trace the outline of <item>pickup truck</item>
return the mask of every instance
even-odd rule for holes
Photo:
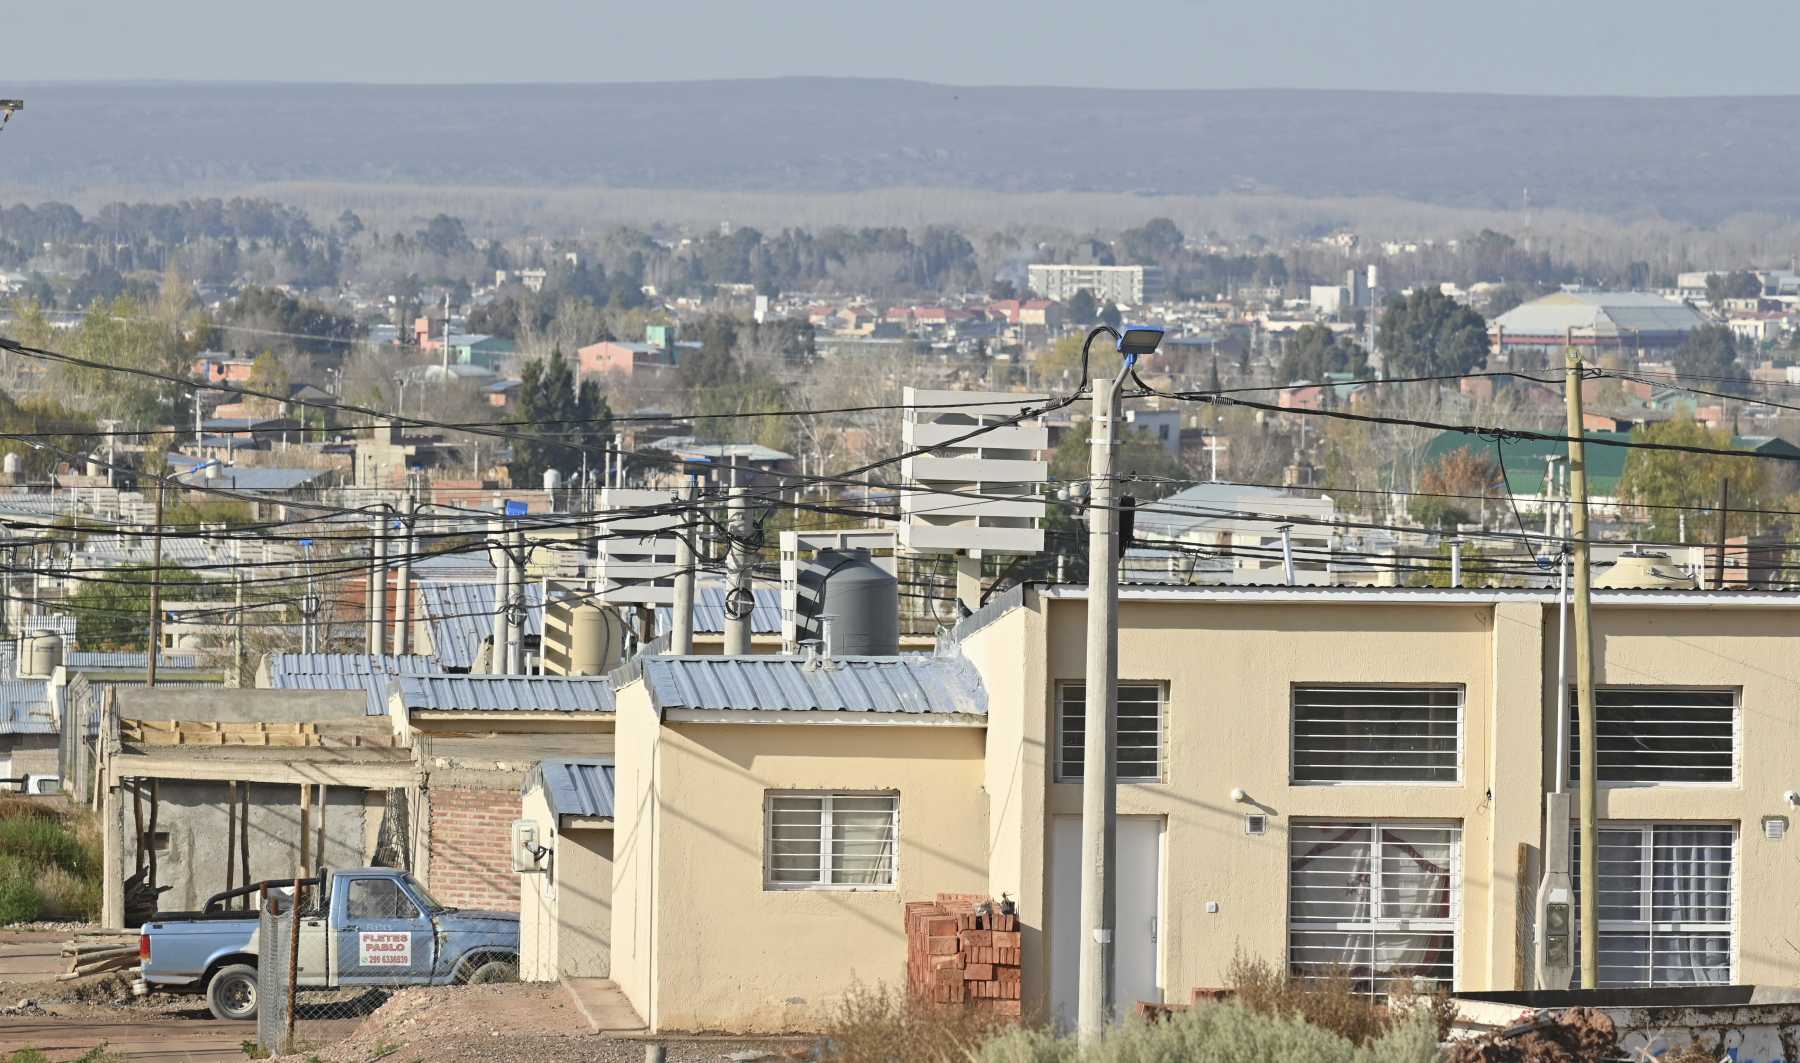
[[[300,913],[297,988],[324,989],[359,986],[438,985],[512,981],[518,972],[519,922],[515,914],[450,908],[438,903],[409,873],[380,867],[322,873],[308,882],[310,897],[329,898],[322,911],[312,900]],[[204,993],[210,1012],[221,1020],[246,1020],[256,1016],[259,918],[255,911],[231,910],[230,901],[254,893],[285,906],[292,894],[292,881],[261,884],[213,896],[201,912],[158,913],[142,927],[139,945],[143,981],[149,991]]]

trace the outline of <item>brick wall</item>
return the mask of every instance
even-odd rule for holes
[[[520,907],[520,877],[511,870],[510,824],[522,814],[520,796],[516,791],[433,787],[428,792],[430,816],[429,833],[430,858],[428,887],[437,900],[448,906],[518,912]]]

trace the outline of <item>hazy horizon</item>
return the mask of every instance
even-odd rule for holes
[[[59,5],[27,5],[7,14],[7,85],[75,82],[292,83],[435,85],[656,83],[802,76],[895,79],[974,87],[1060,87],[1114,89],[1282,89],[1651,98],[1800,95],[1800,64],[1792,63],[1790,34],[1745,30],[1791,24],[1792,6],[1768,0],[1739,2],[1727,18],[1693,17],[1693,8],[1663,0],[1585,0],[1580,4],[1518,0],[1503,10],[1422,0],[1386,0],[1372,13],[1347,13],[1343,5],[1307,0],[1273,9],[1200,0],[1149,0],[1105,14],[1074,0],[1042,0],[1031,7],[920,0],[902,10],[819,0],[750,5],[703,0],[677,5],[597,5],[588,0],[547,0],[503,19],[477,0],[393,0],[375,5],[349,0],[315,0],[300,18],[281,8],[248,9],[225,0],[182,0],[154,7],[109,0],[73,0]]]

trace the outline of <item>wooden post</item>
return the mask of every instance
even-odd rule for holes
[[[310,830],[312,786],[303,783],[300,787],[300,816],[296,879],[305,878],[309,873],[308,847]]]
[[[144,834],[144,812],[141,780],[133,780],[132,785],[133,815],[135,859],[134,867],[137,874],[141,876],[145,869],[147,855]]]
[[[149,813],[142,844],[147,853],[146,865],[148,870],[147,886],[156,886],[158,864],[155,844],[160,798],[159,779],[151,779],[150,784],[150,802]]]
[[[279,1050],[284,1053],[292,1050],[296,1012],[296,1005],[300,923],[302,903],[303,876],[297,876],[293,884],[293,891],[289,909],[291,927],[289,949],[288,982],[285,1021],[285,1038]],[[303,787],[303,794],[310,791]]]
[[[249,886],[253,881],[250,864],[249,824],[251,807],[250,796],[251,784],[247,783],[243,785],[241,797],[242,805],[239,836],[240,854],[240,863],[243,886]]]
[[[326,837],[326,810],[328,794],[328,785],[321,783],[318,789],[316,820],[316,837],[313,852],[315,862],[322,868],[324,861],[324,853]]]

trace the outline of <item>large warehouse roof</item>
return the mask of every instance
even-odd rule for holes
[[[1649,293],[1625,292],[1556,292],[1521,305],[1495,319],[1492,326],[1503,330],[1507,339],[1531,337],[1563,337],[1572,327],[1579,337],[1614,338],[1646,334],[1686,333],[1704,324],[1702,317],[1690,306]]]

